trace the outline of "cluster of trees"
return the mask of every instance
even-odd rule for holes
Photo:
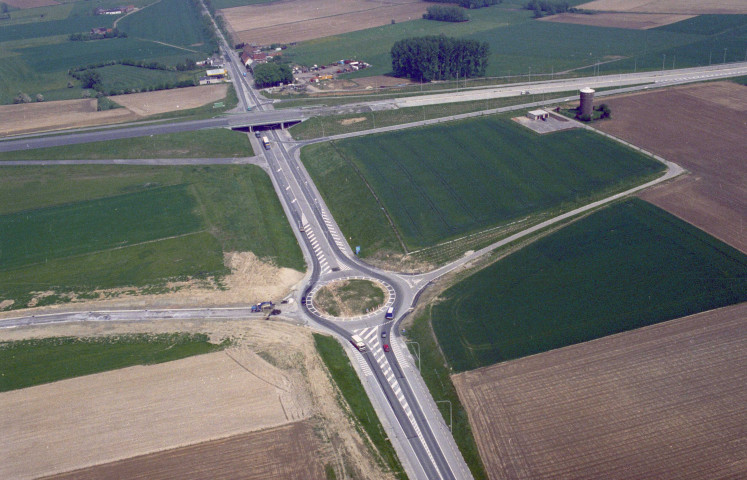
[[[546,15],[551,15],[568,12],[569,13],[584,13],[583,11],[572,7],[567,2],[559,1],[537,0],[531,0],[525,5],[525,9],[533,11],[535,18],[540,18]]]
[[[142,92],[164,90],[168,89],[189,87],[198,85],[198,81],[194,78],[175,81],[166,80],[153,85],[142,87],[111,89],[106,92],[101,74],[94,68],[75,70],[68,73],[79,81],[83,89],[92,89],[103,94],[113,95],[117,95]]]
[[[264,64],[260,64],[253,67],[252,72],[254,77],[255,83],[258,88],[265,88],[279,85],[280,83],[287,84],[293,83],[293,75],[291,69],[288,65],[282,64],[275,62],[269,62]]]
[[[464,22],[469,20],[469,17],[464,9],[456,6],[440,6],[436,5],[427,7],[427,13],[423,14],[424,19],[449,22]]]
[[[456,4],[462,7],[472,9],[481,8],[489,6],[495,5],[502,2],[502,0],[426,0],[424,1],[439,3],[451,3]]]
[[[28,94],[19,91],[17,96],[14,99],[13,103],[15,104],[32,103],[32,98]],[[36,102],[44,102],[44,96],[40,93],[35,96]]]
[[[115,28],[110,31],[108,31],[102,34],[86,33],[74,33],[69,35],[69,41],[82,41],[97,40],[113,38],[127,38],[127,33],[120,31],[116,28]]]
[[[441,35],[435,36],[415,37],[401,40],[396,42],[391,49],[393,71],[396,77],[405,77],[425,81],[484,76],[488,61],[489,51],[489,45],[485,42],[452,38]]]

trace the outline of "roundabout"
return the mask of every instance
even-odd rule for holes
[[[305,304],[308,310],[315,315],[330,321],[352,321],[367,320],[379,316],[383,319],[385,311],[394,304],[396,298],[395,289],[388,282],[363,276],[347,276],[324,282],[319,283],[306,295]]]

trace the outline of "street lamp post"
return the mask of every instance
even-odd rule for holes
[[[450,400],[440,400],[435,402],[438,404],[439,403],[448,403],[449,405],[449,410],[450,414],[449,421],[449,428],[450,432],[453,432],[452,427],[452,404]]]
[[[418,354],[417,352],[418,364],[418,368],[419,372],[421,370],[420,365],[420,346],[418,342],[414,341],[405,341],[406,344],[413,344],[417,346]]]
[[[666,54],[663,54],[662,68],[662,72],[665,68],[665,62]]]
[[[724,51],[723,63],[727,62],[726,61],[726,55],[727,49],[725,46]]]

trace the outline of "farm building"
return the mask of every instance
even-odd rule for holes
[[[533,110],[528,112],[527,115],[528,118],[533,120],[542,119],[540,120],[545,120],[549,117],[549,113],[548,112],[544,110],[539,109],[537,110]]]
[[[220,79],[224,78],[227,74],[227,73],[226,69],[222,68],[218,68],[220,69],[215,69],[207,70],[205,75],[209,78],[214,79]]]

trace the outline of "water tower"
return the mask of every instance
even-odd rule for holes
[[[588,88],[583,88],[579,91],[580,93],[580,116],[588,115],[591,116],[593,109],[593,102],[595,90]]]

